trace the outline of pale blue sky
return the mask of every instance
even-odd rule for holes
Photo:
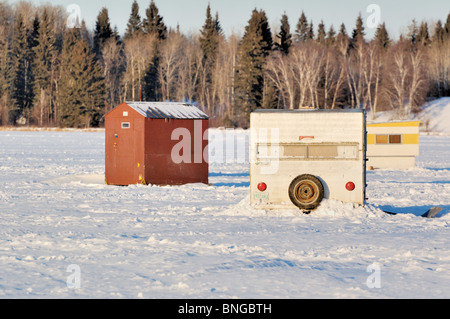
[[[263,9],[267,14],[272,27],[276,27],[279,23],[282,14],[286,12],[290,20],[291,28],[294,29],[302,11],[305,11],[307,18],[313,21],[315,28],[323,18],[327,30],[332,23],[337,30],[341,23],[345,23],[349,35],[355,25],[356,18],[360,12],[365,22],[371,16],[372,12],[366,12],[369,4],[377,4],[381,10],[381,21],[385,22],[392,37],[397,37],[402,31],[403,33],[414,17],[418,22],[424,20],[433,24],[440,19],[444,22],[450,12],[450,0],[430,0],[426,1],[410,0],[309,0],[195,0],[154,0],[167,26],[174,28],[179,24],[182,31],[186,33],[199,30],[204,23],[206,8],[209,2],[214,13],[218,11],[221,24],[225,32],[229,34],[232,30],[242,32],[249,19],[254,8]],[[81,16],[90,28],[94,28],[96,17],[103,6],[108,7],[112,25],[116,25],[122,34],[125,30],[127,21],[130,15],[132,0],[55,0],[51,1],[41,0],[30,0],[37,4],[50,2],[55,5],[62,5],[66,7],[72,4],[77,4],[81,9]],[[151,0],[138,0],[141,16],[145,17],[145,11],[149,6]],[[365,26],[369,37],[373,34],[374,30]],[[10,0],[9,2],[14,4],[15,0]]]

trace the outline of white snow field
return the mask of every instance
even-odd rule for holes
[[[214,299],[383,298],[450,298],[450,136],[421,136],[421,154],[414,169],[405,171],[383,170],[368,172],[368,200],[366,206],[355,208],[351,205],[326,200],[318,210],[307,216],[296,210],[282,211],[259,211],[249,207],[249,166],[245,156],[227,164],[211,163],[211,186],[197,184],[174,187],[139,186],[117,187],[104,185],[104,132],[91,132],[1,131],[0,136],[0,299],[17,298]],[[444,208],[435,219],[421,218],[422,214],[435,205]],[[248,139],[246,131],[237,130],[232,133],[241,141]],[[400,213],[396,216],[385,214],[382,210]]]

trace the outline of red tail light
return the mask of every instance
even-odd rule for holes
[[[259,191],[263,192],[267,190],[267,185],[264,183],[259,183],[257,187]]]
[[[346,185],[346,189],[349,191],[354,191],[356,187],[354,183],[352,182],[348,182]]]

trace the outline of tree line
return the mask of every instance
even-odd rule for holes
[[[373,38],[368,41],[361,15],[357,17],[354,29],[349,33],[343,23],[338,29],[321,21],[316,28],[303,11],[296,25],[292,28],[286,13],[281,17],[279,26],[272,29],[264,10],[254,9],[242,35],[234,32],[226,37],[222,29],[218,13],[213,14],[208,4],[204,25],[198,32],[187,34],[167,27],[155,3],[151,0],[142,17],[137,1],[133,2],[125,34],[120,35],[116,27],[112,27],[107,7],[99,12],[94,30],[89,30],[83,21],[79,21],[76,27],[68,28],[66,10],[61,6],[43,5],[37,6],[23,1],[13,6],[0,1],[0,124],[72,127],[97,127],[103,125],[105,114],[124,101],[179,101],[195,103],[211,117],[212,125],[247,127],[250,113],[257,108],[290,109],[305,107],[332,109],[347,107],[369,109],[374,117],[381,110],[395,110],[400,118],[417,111],[427,98],[450,96],[450,13],[444,22],[439,20],[433,25],[413,20],[408,27],[408,32],[395,41],[391,39],[384,23],[379,25]]]

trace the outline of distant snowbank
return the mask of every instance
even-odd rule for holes
[[[416,117],[422,121],[422,130],[426,132],[439,133],[446,135],[450,135],[450,97],[445,97],[433,101],[424,106],[422,112]]]

